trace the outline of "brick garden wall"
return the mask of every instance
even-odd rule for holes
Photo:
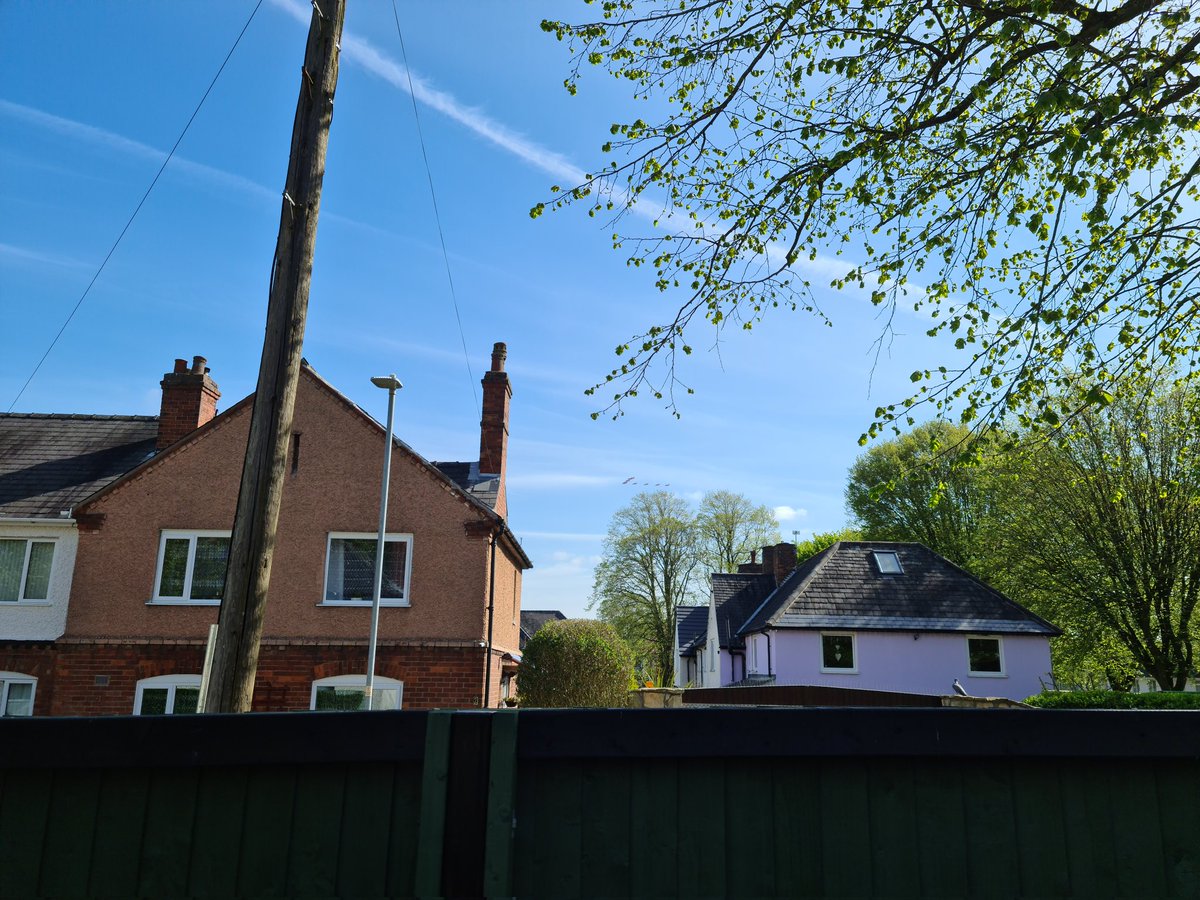
[[[0,649],[0,667],[39,677],[35,705],[35,715],[131,715],[138,680],[169,674],[200,674],[204,650],[202,643],[171,643],[63,643],[56,649],[44,645],[24,651],[11,646]],[[478,708],[483,697],[484,649],[472,646],[426,644],[382,646],[378,649],[376,675],[404,681],[403,709]],[[313,681],[326,677],[365,673],[367,649],[364,645],[265,643],[261,649],[253,706],[254,712],[309,710]]]

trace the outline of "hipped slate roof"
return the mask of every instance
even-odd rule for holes
[[[921,544],[911,543],[867,542],[840,542],[807,561],[789,575],[740,629],[741,636],[769,628],[936,631],[1040,634],[1050,636],[1061,634],[1059,630]],[[903,574],[881,574],[873,556],[875,550],[896,552]]]
[[[158,417],[45,414],[0,414],[0,517],[39,518],[62,518],[64,512],[111,483],[153,455],[157,436]]]
[[[712,578],[712,596],[715,604],[719,646],[723,649],[738,650],[744,648],[744,640],[739,631],[742,625],[772,592],[775,587],[775,576],[768,574],[729,574],[713,573]]]
[[[682,655],[690,655],[694,650],[694,645],[704,638],[707,632],[708,614],[708,606],[678,606],[676,612],[677,647]]]
[[[519,647],[523,651],[527,642],[542,626],[551,621],[565,620],[566,616],[561,611],[555,610],[522,610],[520,614],[520,630]]]

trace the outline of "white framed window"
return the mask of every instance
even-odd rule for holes
[[[137,682],[133,711],[135,715],[195,714],[198,708],[201,674],[174,674],[143,679]]]
[[[0,543],[0,602],[23,602],[44,603],[48,601],[51,570],[55,545],[55,539],[1,538]]]
[[[161,533],[155,578],[155,589],[151,603],[215,605],[221,602],[227,568],[231,533],[227,531],[199,530],[165,530]]]
[[[897,552],[893,551],[872,551],[878,569],[881,574],[903,574],[903,570]]]
[[[366,708],[365,685],[366,675],[343,675],[324,678],[313,682],[310,705],[310,709],[320,711],[334,711],[361,710]],[[374,682],[374,710],[395,710],[401,708],[404,682],[376,675]]]
[[[14,672],[0,672],[0,717],[32,717],[37,678]]]
[[[1000,637],[992,636],[968,636],[966,640],[969,670],[969,675],[977,677],[1005,677],[1005,672],[1003,650],[1003,643]]]
[[[331,533],[328,538],[323,605],[369,605],[372,601],[374,571],[378,535],[367,533]],[[412,534],[387,534],[385,540],[383,574],[381,589],[381,605],[394,606],[409,606]]]
[[[821,648],[822,658],[821,671],[825,673],[857,674],[856,641],[855,633],[845,632],[822,632],[821,637]]]

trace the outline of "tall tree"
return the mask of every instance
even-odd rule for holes
[[[773,510],[766,506],[755,506],[743,495],[723,490],[706,492],[700,503],[696,521],[700,545],[701,565],[709,572],[736,572],[738,564],[749,561],[751,551],[779,542],[779,526]]]
[[[1166,359],[1188,359],[1199,338],[1194,309],[1200,275],[1200,162],[1193,133],[1200,127],[1200,19],[1191,0],[931,0],[919,3],[890,0],[611,0],[597,22],[542,24],[575,52],[566,87],[574,94],[589,63],[631,83],[647,117],[612,125],[607,160],[582,182],[535,206],[531,214],[578,201],[618,221],[637,200],[656,213],[655,232],[640,237],[617,222],[614,244],[655,274],[655,286],[678,297],[657,323],[620,345],[611,410],[634,393],[669,395],[678,353],[690,353],[684,328],[697,317],[748,327],[777,306],[821,312],[809,279],[824,272],[835,287],[862,287],[877,305],[926,307],[933,335],[948,335],[959,350],[915,372],[909,400],[879,407],[864,440],[898,419],[912,424],[913,406],[956,407],[965,422],[1035,405],[1028,421],[1053,425],[1080,404],[1103,402],[1118,373]],[[1076,375],[1058,375],[1069,360]]]
[[[693,598],[696,585],[694,580],[700,561],[695,516],[685,500],[664,491],[638,493],[628,505],[614,513],[604,544],[602,560],[596,567],[591,609],[597,610],[601,619],[612,624],[633,650],[640,664],[663,685],[674,682],[674,643],[676,606]]]
[[[801,563],[838,542],[843,541],[856,541],[864,539],[862,534],[859,530],[852,528],[845,528],[834,532],[814,533],[810,539],[797,543],[797,559]]]
[[[970,448],[971,435],[967,428],[935,419],[898,438],[876,444],[859,457],[849,471],[845,502],[865,540],[919,541],[961,566],[987,579],[991,573],[986,541],[986,528],[992,503],[990,487],[980,468],[964,465],[964,456]]]
[[[1008,479],[1002,521],[993,531],[1013,578],[1056,600],[1063,612],[1079,611],[1073,619],[1099,623],[1118,640],[1133,662],[1166,689],[1181,689],[1194,670],[1194,646],[1199,635],[1194,613],[1200,596],[1200,402],[1191,384],[1169,386],[1138,379],[1138,392],[1075,418],[1062,429],[1058,440],[1027,454]]]

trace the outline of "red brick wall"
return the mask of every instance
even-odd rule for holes
[[[18,658],[16,648],[0,648],[0,661],[7,659],[25,664],[12,670],[40,677],[34,705],[36,715],[131,715],[138,680],[169,674],[200,674],[204,647],[197,643],[120,644],[112,643],[64,643],[57,648],[57,664],[51,677],[47,661],[54,651],[44,647],[38,672],[31,669],[36,660],[33,650]],[[474,708],[482,704],[484,649],[473,646],[429,645],[391,645],[378,648],[376,675],[404,681],[402,706],[406,709]],[[266,644],[261,649],[253,706],[254,711],[309,710],[313,681],[326,677],[365,673],[367,652],[366,645]]]

